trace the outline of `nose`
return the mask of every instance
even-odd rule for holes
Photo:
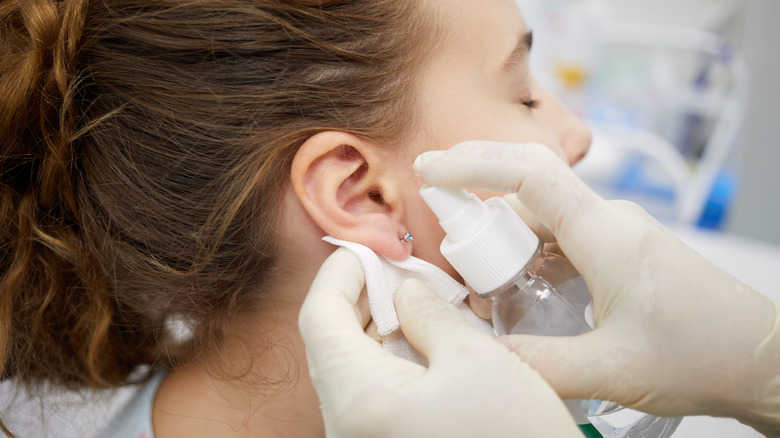
[[[540,120],[548,126],[556,135],[570,165],[577,163],[586,155],[592,142],[592,134],[589,128],[559,100],[536,83],[534,94],[539,96],[542,104],[537,113]]]
[[[560,141],[565,153],[567,159],[570,165],[574,165],[584,158],[590,148],[592,141],[592,132],[580,119],[567,110],[570,120],[566,128],[561,134]]]

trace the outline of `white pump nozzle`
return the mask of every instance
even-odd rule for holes
[[[439,219],[441,225],[447,235],[441,245],[441,252],[454,268],[478,294],[488,294],[507,284],[517,276],[540,249],[541,241],[501,198],[491,198],[483,203],[476,196],[465,191],[425,186],[420,191],[421,196]]]
[[[449,237],[457,240],[486,220],[490,212],[486,205],[473,194],[461,189],[451,189],[425,186],[421,189],[420,194],[426,203],[440,220],[440,224]]]

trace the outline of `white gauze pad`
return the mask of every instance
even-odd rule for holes
[[[327,236],[323,240],[337,246],[344,247],[353,253],[360,261],[364,269],[370,312],[385,349],[395,355],[427,366],[427,360],[409,344],[401,332],[393,301],[394,295],[405,279],[414,278],[423,282],[435,293],[445,301],[456,306],[473,325],[492,336],[494,332],[490,324],[476,315],[464,301],[469,292],[466,288],[438,267],[423,260],[411,256],[401,261],[395,261],[379,256],[370,249],[360,244],[340,240]]]

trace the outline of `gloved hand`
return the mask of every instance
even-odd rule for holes
[[[448,150],[422,154],[414,165],[420,177],[429,185],[490,190],[513,193],[553,233],[561,249],[583,276],[592,292],[596,329],[588,334],[567,338],[508,336],[500,340],[532,365],[563,398],[604,399],[664,417],[698,414],[734,417],[768,435],[780,435],[780,312],[777,305],[712,264],[677,239],[637,206],[626,202],[605,201],[590,190],[563,161],[542,145],[483,142],[466,142]]]
[[[364,284],[364,274],[359,260],[347,250],[338,249],[323,265],[314,281],[301,309],[299,325],[306,347],[309,370],[319,396],[328,437],[473,437],[479,436],[502,437],[582,437],[563,403],[539,375],[507,348],[471,326],[457,309],[441,300],[419,281],[411,280],[404,283],[395,297],[397,312],[404,335],[414,347],[429,359],[429,368],[392,356],[362,330],[369,318],[367,312],[360,312],[357,303]]]

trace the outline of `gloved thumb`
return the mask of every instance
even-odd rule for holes
[[[440,361],[445,363],[454,357],[462,355],[464,346],[470,342],[483,343],[490,338],[470,324],[457,308],[447,303],[435,294],[421,281],[414,279],[408,279],[401,286],[395,295],[394,300],[399,319],[400,325],[405,337],[415,349],[428,358],[431,363]]]

